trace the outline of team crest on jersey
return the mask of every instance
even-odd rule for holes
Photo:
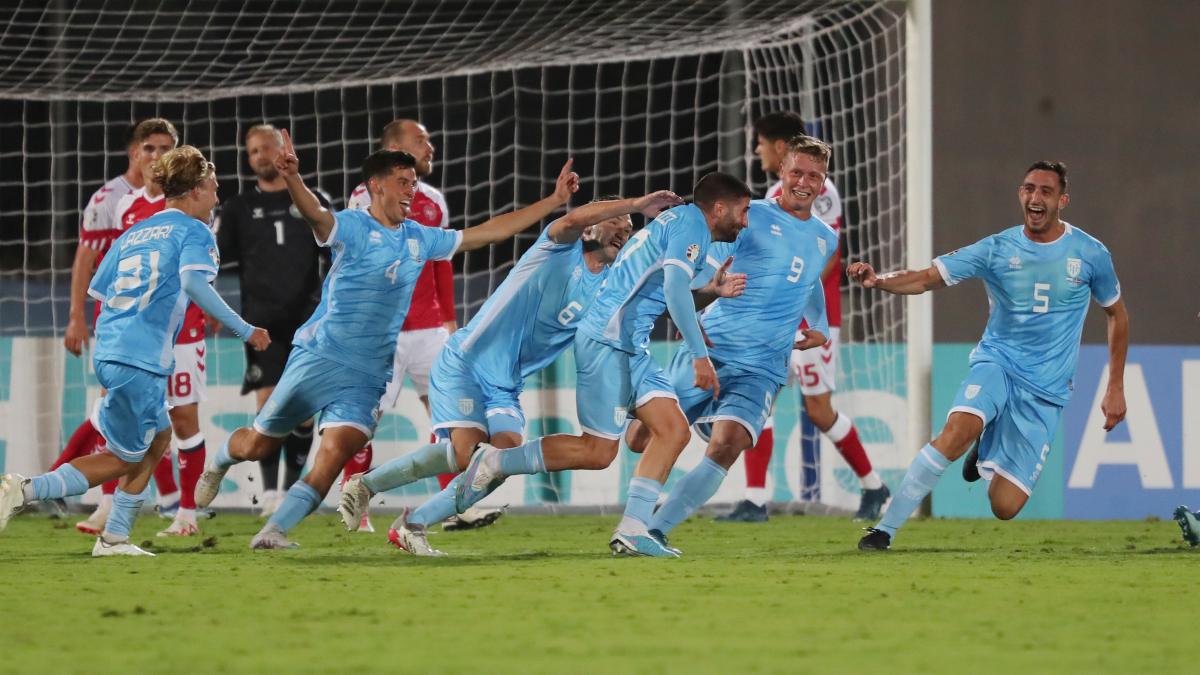
[[[821,195],[814,201],[813,210],[818,216],[824,216],[831,212],[833,204],[832,198],[827,195]]]
[[[771,234],[774,236],[782,236],[782,230],[778,224],[772,223],[771,226]]]
[[[1073,278],[1077,278],[1081,271],[1081,259],[1075,258],[1067,258],[1067,263],[1066,270],[1069,277]]]
[[[419,252],[420,252],[418,239],[411,238],[407,240],[407,246],[411,257],[415,260],[419,258]]]
[[[458,408],[461,414],[468,415],[472,413],[474,408],[474,400],[469,398],[464,398],[458,400]]]
[[[817,245],[819,252],[822,256],[826,255],[827,249],[827,242],[822,238],[817,238]]]
[[[580,279],[582,275],[582,266],[577,265],[574,269],[572,273],[572,280],[576,281]]]
[[[624,424],[626,419],[627,413],[626,408],[622,407],[615,407],[614,409],[613,420],[615,425],[620,426]]]
[[[220,260],[219,253],[216,248],[212,247],[208,247],[208,253],[212,262],[215,268],[220,266]]]
[[[289,207],[288,212],[292,217],[298,219],[302,217],[299,210],[294,204]]]
[[[369,236],[369,240],[370,244],[375,245],[382,243],[382,235],[377,231],[372,231]]]
[[[700,249],[699,244],[692,244],[687,247],[686,252],[686,256],[689,262],[696,262],[699,255]]]
[[[1008,261],[1009,269],[1014,270],[1018,270],[1022,269],[1022,261],[1020,257],[1015,255],[1010,257]]]
[[[431,223],[435,222],[437,215],[436,207],[432,204],[426,203],[422,209],[422,213],[425,220]]]
[[[252,219],[264,219],[264,209],[260,207],[256,207],[252,209]]]
[[[143,444],[149,445],[152,441],[155,435],[155,430],[152,428],[146,430],[143,439]]]
[[[973,399],[977,396],[981,389],[981,385],[976,385],[968,385],[965,390],[965,398],[969,400]]]

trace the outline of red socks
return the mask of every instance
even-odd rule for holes
[[[197,434],[197,436],[180,442],[178,458],[179,470],[179,479],[181,491],[180,502],[180,507],[186,509],[196,509],[194,490],[199,478],[204,469],[206,454],[205,442],[202,435]]]
[[[859,439],[856,428],[852,427],[849,433],[841,440],[835,443],[840,453],[854,471],[857,476],[861,478],[872,472],[872,465]]]
[[[767,475],[774,444],[773,429],[768,427],[763,429],[755,446],[744,453],[744,457],[746,473],[746,484],[748,488],[765,488]]]
[[[92,453],[98,445],[104,445],[104,439],[89,419],[85,419],[75,430],[67,442],[62,452],[51,467],[49,471],[54,471],[62,465]]]
[[[367,472],[370,468],[373,458],[373,446],[369,441],[364,447],[349,460],[344,467],[342,483],[349,479],[354,474]]]

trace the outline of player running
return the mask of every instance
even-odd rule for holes
[[[686,344],[677,351],[667,371],[688,420],[709,443],[704,459],[675,485],[665,503],[654,514],[648,528],[654,538],[666,544],[666,535],[712,497],[739,455],[754,446],[771,411],[776,394],[788,380],[788,365],[793,349],[807,350],[825,344],[826,312],[822,273],[837,247],[838,233],[813,213],[813,204],[825,183],[831,148],[815,138],[800,136],[790,140],[780,174],[784,188],[778,197],[751,202],[748,228],[731,244],[713,243],[707,263],[716,271],[722,258],[733,256],[732,270],[752,279],[742,296],[719,299],[702,314],[702,324],[711,343],[711,356],[722,384],[719,394],[692,386],[688,365],[693,356]],[[644,426],[635,420],[626,433],[630,448],[640,453],[648,441]],[[794,328],[804,319],[808,325],[797,341]]]
[[[92,280],[88,293],[104,305],[96,329],[96,345],[93,355],[96,376],[106,391],[93,420],[107,441],[107,451],[80,458],[31,479],[8,473],[0,481],[0,529],[17,509],[30,502],[82,494],[90,487],[120,477],[109,518],[93,549],[92,556],[154,555],[130,543],[129,534],[151,474],[172,438],[166,403],[167,381],[174,368],[174,345],[189,298],[259,350],[270,344],[266,330],[250,326],[226,305],[210,285],[220,263],[214,238],[207,223],[218,200],[214,166],[194,147],[184,146],[166,153],[156,165],[154,180],[165,193],[167,210],[143,221],[117,239]]]
[[[679,555],[648,533],[648,524],[663,482],[691,435],[670,381],[648,351],[650,330],[665,308],[680,331],[692,356],[693,386],[717,391],[720,386],[696,317],[696,304],[706,305],[719,295],[733,297],[743,292],[746,278],[719,270],[694,300],[689,288],[695,274],[703,268],[711,241],[732,242],[746,225],[751,192],[740,179],[714,171],[700,179],[694,189],[694,204],[681,205],[662,213],[631,239],[616,259],[606,281],[578,329],[574,343],[577,368],[578,414],[582,436],[551,435],[505,451],[483,444],[456,485],[456,509],[461,511],[480,500],[510,475],[573,469],[604,469],[615,459],[630,410],[649,429],[650,439],[630,481],[625,512],[609,542],[614,554],[672,557]]]
[[[293,203],[282,176],[275,167],[275,159],[284,147],[280,131],[268,123],[252,126],[246,133],[246,154],[257,181],[253,188],[223,202],[216,235],[222,256],[222,269],[237,266],[244,317],[267,328],[275,341],[263,352],[246,349],[246,368],[241,392],[255,394],[256,411],[261,410],[281,376],[292,348],[293,335],[318,305],[323,272],[329,261],[313,238],[310,229]],[[280,490],[280,455],[284,460],[282,490],[286,490],[300,477],[313,441],[313,425],[311,420],[294,429],[283,442],[281,450],[259,461],[263,483],[261,515],[268,518],[283,498]],[[331,200],[317,187],[313,191],[321,205],[328,207]],[[284,276],[278,272],[285,268],[290,272]]]
[[[573,210],[548,226],[466,327],[455,333],[434,364],[431,395],[434,429],[450,442],[432,444],[352,479],[345,484],[339,510],[348,529],[354,529],[372,495],[428,476],[463,470],[477,446],[485,441],[500,449],[521,445],[526,422],[519,399],[525,378],[547,367],[571,344],[577,325],[588,310],[613,261],[633,230],[628,214],[638,211],[649,218],[682,201],[673,193],[662,190],[637,199],[599,200]],[[405,550],[422,555],[436,555],[425,539],[426,528],[455,514],[454,491],[449,486],[410,515],[404,513],[389,532],[389,540]]]
[[[840,249],[836,246],[821,274],[825,291],[825,302],[828,325],[827,342],[819,348],[793,352],[791,356],[792,377],[800,386],[806,418],[829,439],[860,480],[862,491],[856,519],[875,520],[890,494],[873,467],[850,416],[839,413],[832,406],[832,394],[836,387],[837,355],[840,333],[841,305],[841,266]],[[762,522],[768,519],[766,479],[774,447],[774,417],[772,413],[754,447],[745,453],[746,497],[735,505],[734,510],[715,519],[727,522]],[[768,190],[767,198],[779,197],[783,189],[782,168],[788,153],[788,140],[805,134],[804,120],[797,113],[781,111],[770,113],[755,121],[756,151],[765,174],[780,174],[781,180]],[[843,213],[841,197],[832,180],[828,176],[812,205],[812,213],[840,234],[843,228]],[[796,340],[803,341],[803,334],[798,330]]]
[[[415,158],[405,152],[377,150],[364,161],[362,172],[373,196],[370,211],[344,210],[335,214],[322,207],[299,175],[299,162],[287,131],[283,131],[285,150],[276,160],[276,167],[284,177],[293,200],[321,245],[331,247],[334,261],[323,285],[321,302],[309,320],[296,333],[293,350],[281,380],[250,428],[236,429],[205,471],[197,488],[197,501],[206,506],[217,494],[226,471],[237,462],[258,459],[277,449],[294,428],[320,411],[321,440],[312,469],[288,490],[283,502],[251,542],[251,548],[273,549],[294,547],[285,534],[318,506],[345,464],[370,439],[379,418],[378,404],[390,378],[395,339],[406,315],[414,284],[426,260],[449,259],[456,251],[476,249],[509,238],[564,204],[578,187],[578,177],[564,165],[553,195],[530,207],[492,219],[483,225],[458,231],[426,227],[407,219],[416,188]]]
[[[1025,222],[933,260],[933,266],[919,271],[901,271],[878,276],[869,264],[857,261],[848,268],[849,275],[865,287],[905,296],[943,288],[971,278],[982,278],[988,290],[989,318],[982,339],[970,355],[970,373],[962,383],[940,435],[918,452],[881,521],[859,540],[860,550],[888,550],[899,528],[935,486],[949,464],[963,455],[978,440],[963,466],[966,480],[989,479],[988,495],[994,515],[1003,521],[1015,517],[1026,503],[1043,468],[1075,374],[1081,333],[1090,297],[1103,306],[1108,317],[1109,380],[1101,406],[1108,432],[1126,417],[1123,378],[1128,342],[1128,317],[1109,251],[1101,242],[1059,218],[1069,202],[1067,170],[1063,163],[1038,161],[1028,169],[1017,193]]]

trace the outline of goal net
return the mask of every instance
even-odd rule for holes
[[[843,197],[843,255],[889,269],[905,264],[905,4],[884,2],[802,2],[787,0],[532,3],[505,1],[279,3],[251,0],[169,3],[133,2],[120,9],[99,0],[20,2],[0,36],[7,63],[0,67],[0,453],[5,470],[35,473],[45,470],[99,393],[88,359],[69,356],[62,345],[81,209],[98,186],[127,169],[122,137],[132,120],[164,116],[215,162],[225,199],[254,184],[244,153],[245,130],[264,121],[292,130],[308,184],[326,189],[339,208],[358,181],[358,164],[376,145],[383,125],[396,118],[417,118],[431,130],[438,154],[431,182],[447,196],[453,226],[473,225],[547,195],[563,162],[571,156],[584,182],[575,204],[603,194],[634,195],[665,187],[687,196],[697,178],[714,169],[742,175],[761,196],[770,183],[753,154],[752,121],[769,111],[794,110],[834,149],[830,175]],[[836,406],[855,419],[868,451],[886,480],[908,463],[905,304],[845,286]],[[797,388],[789,387],[777,399],[775,452],[769,483],[775,502],[809,501],[851,509],[857,502],[858,482],[842,460],[805,427]],[[606,506],[620,503],[636,457],[625,450],[611,469],[512,480],[494,499],[516,505]],[[202,428],[211,448],[253,417],[253,398],[238,395],[244,362],[240,342],[225,335],[208,339],[208,400],[201,404]],[[534,228],[512,240],[456,259],[456,296],[460,321],[469,319],[537,235]],[[572,363],[568,354],[547,372],[529,380],[523,398],[532,435],[576,429]],[[395,410],[386,412],[375,443],[377,464],[425,443],[430,424],[410,385]],[[257,488],[257,465],[239,465],[218,505],[248,506]],[[383,498],[389,504],[410,503],[438,488],[432,478]],[[743,481],[739,462],[716,501],[740,499]],[[674,332],[662,322],[654,353],[665,362]],[[677,473],[696,465],[704,448],[695,440],[677,464]],[[225,274],[217,286],[237,306],[237,276]]]

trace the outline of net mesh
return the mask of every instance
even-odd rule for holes
[[[446,195],[454,227],[473,225],[549,194],[560,165],[571,156],[584,182],[575,204],[605,193],[631,195],[668,187],[686,195],[698,177],[716,169],[742,175],[761,196],[769,184],[753,155],[752,121],[768,111],[797,110],[834,149],[831,176],[844,198],[844,253],[886,268],[904,265],[904,6],[896,3],[738,2],[450,2],[410,3],[368,2],[134,2],[117,10],[105,1],[18,4],[0,40],[6,63],[0,67],[0,402],[9,470],[43,471],[97,394],[87,361],[65,355],[60,339],[66,324],[70,273],[82,206],[97,187],[127,168],[121,139],[129,122],[155,115],[174,121],[186,143],[200,147],[216,164],[225,197],[254,184],[242,147],[246,128],[265,121],[291,129],[309,184],[326,190],[340,207],[358,181],[358,167],[391,119],[413,117],[430,128],[438,154],[431,182]],[[904,316],[901,302],[845,288],[838,408],[855,416],[870,453],[884,461],[904,437]],[[807,499],[848,507],[858,489],[841,460],[817,442],[801,453],[800,399],[790,387],[778,399],[778,451],[771,472],[776,501]],[[625,454],[612,471],[530,479],[504,498],[515,503],[611,504],[620,500],[633,459]],[[210,401],[202,405],[205,433],[216,440],[253,415],[253,401],[237,396],[243,362],[240,344],[210,339]],[[469,319],[537,235],[534,229],[505,243],[461,256],[455,262],[459,319]],[[571,368],[562,363],[526,387],[532,434],[575,429]],[[386,416],[377,446],[383,459],[422,443],[428,420],[409,387],[397,411]],[[237,304],[236,280],[221,279],[218,288]],[[694,442],[676,470],[691,468],[700,453]],[[740,497],[737,473],[717,498]],[[415,497],[437,487],[428,481],[403,494]],[[655,334],[666,343],[674,332],[664,325]]]

